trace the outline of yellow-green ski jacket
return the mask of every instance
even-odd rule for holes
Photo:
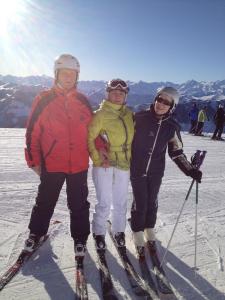
[[[120,169],[129,170],[130,166],[131,150],[131,145],[133,138],[134,133],[134,129],[133,118],[131,110],[124,105],[118,105],[104,99],[99,108],[94,114],[94,116],[89,126],[88,145],[91,158],[93,162],[94,166],[101,166],[102,162],[100,158],[99,154],[95,146],[95,140],[100,134],[108,142],[109,146],[109,157],[110,165],[116,167]]]

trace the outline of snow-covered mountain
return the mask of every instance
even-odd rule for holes
[[[37,85],[48,86],[50,87],[53,83],[53,78],[48,76],[43,75],[41,76],[31,76],[21,77],[10,75],[8,75],[4,76],[0,75],[0,81],[2,81],[6,83],[14,83],[20,85],[29,85],[27,86],[33,85]]]
[[[208,105],[208,115],[211,120],[214,113],[218,105],[218,102],[225,103],[225,80],[212,82],[199,82],[191,80],[181,84],[177,84],[170,82],[152,82],[150,83],[142,81],[136,82],[129,82],[130,90],[127,101],[129,106],[135,111],[148,107],[149,103],[151,103],[158,88],[165,86],[172,86],[178,89],[181,95],[181,99],[176,112],[176,118],[181,124],[183,129],[187,129],[189,125],[188,114],[192,101],[196,101],[200,107],[204,105]],[[0,127],[24,127],[30,107],[34,97],[42,90],[51,87],[53,83],[53,78],[46,76],[38,76],[18,77],[10,75],[4,76],[0,75]],[[80,81],[78,87],[83,92],[87,95],[93,108],[97,108],[105,93],[106,81]],[[205,127],[206,131],[212,131],[214,126],[212,121],[207,123]]]

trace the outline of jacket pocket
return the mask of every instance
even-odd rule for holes
[[[55,146],[55,145],[57,142],[58,141],[54,140],[51,145],[49,149],[45,155],[44,158],[45,159],[50,155],[52,151]]]

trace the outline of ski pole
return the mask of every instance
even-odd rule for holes
[[[168,243],[162,260],[160,266],[162,266],[165,260],[165,258],[169,249],[172,239],[179,221],[181,215],[184,208],[185,204],[188,199],[194,183],[196,181],[193,179],[190,186],[187,194],[183,203],[176,221],[175,225]],[[192,163],[193,166],[197,169],[199,169],[201,165],[202,164],[206,154],[206,151],[197,150],[191,159]],[[198,186],[199,185],[196,185],[196,190]],[[197,233],[196,235],[196,240],[197,238]],[[197,198],[196,196],[196,200],[197,202]],[[197,209],[197,204],[196,207]],[[197,191],[196,192],[197,194]],[[197,231],[197,228],[196,229]]]
[[[198,222],[197,216],[198,218],[198,209],[197,211],[198,207],[197,209],[198,203],[198,183],[196,180],[196,202],[195,217],[195,249],[194,264],[194,270],[196,271],[198,270],[197,265],[197,228],[198,224],[197,220]]]
[[[195,251],[194,262],[194,266],[195,272],[198,268],[197,267],[197,238],[198,220],[198,183],[196,180],[196,198],[195,215]],[[206,153],[206,151],[201,151],[203,152],[198,152],[198,156],[197,154],[196,157],[192,157],[192,164],[193,162],[198,169],[199,169],[205,157]],[[198,151],[200,151],[199,149]],[[197,161],[194,161],[195,160]]]
[[[188,199],[194,183],[196,181],[193,179],[190,186],[187,194],[181,208],[178,216],[174,227],[169,241],[166,248],[160,267],[163,265],[164,261],[168,251],[174,234],[179,221],[181,215],[186,202]]]

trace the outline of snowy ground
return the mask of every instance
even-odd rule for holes
[[[203,174],[203,183],[199,186],[197,264],[199,270],[196,274],[193,270],[194,262],[195,201],[195,191],[194,188],[186,204],[170,247],[164,267],[169,278],[176,292],[177,299],[187,299],[200,300],[204,299],[217,300],[225,299],[225,276],[224,272],[225,242],[225,183],[225,142],[211,141],[209,137],[197,137],[183,134],[184,148],[188,158],[198,149],[203,149],[208,151],[202,170]],[[37,190],[38,178],[25,164],[23,155],[24,141],[24,129],[0,129],[0,261],[0,275],[6,270],[8,265],[14,261],[22,246],[27,233],[27,226]],[[33,300],[55,300],[74,299],[74,263],[73,244],[69,231],[69,217],[66,204],[65,188],[63,189],[52,219],[61,221],[53,236],[26,265],[22,270],[0,294],[0,300],[28,299]],[[159,202],[159,210],[157,226],[157,237],[161,245],[160,250],[161,255],[168,242],[181,206],[184,200],[191,181],[178,170],[174,163],[167,159],[167,167],[160,193]],[[107,256],[115,288],[119,299],[136,299],[130,287],[116,251],[109,238],[107,237],[108,249]],[[101,292],[95,252],[91,235],[88,241],[88,252],[85,263],[89,294],[89,299],[101,299]],[[130,233],[128,229],[126,241],[129,249],[128,253],[136,268],[134,252]],[[90,176],[89,183],[89,199],[93,207],[95,200],[95,193],[92,181]],[[129,200],[128,217],[132,196],[131,189],[129,189]]]

